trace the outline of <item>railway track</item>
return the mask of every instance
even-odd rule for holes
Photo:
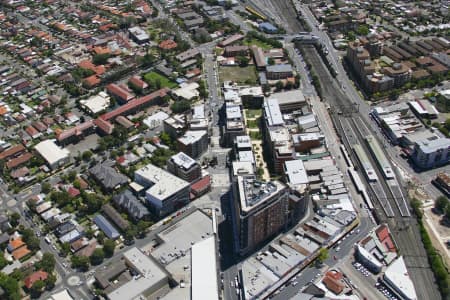
[[[385,179],[387,189],[390,191],[389,199],[393,202],[395,202],[390,204],[398,208],[399,215],[403,217],[409,217],[411,216],[409,208],[402,190],[396,177],[394,176],[391,178],[386,178],[385,171],[380,169],[380,173]],[[354,122],[355,126],[360,132],[362,137],[367,140],[368,137],[371,136],[376,139],[372,133],[367,127],[363,120],[360,117],[356,117],[351,120]],[[386,161],[391,173],[392,171],[392,167],[384,153],[380,148],[379,155],[383,156],[381,159]],[[380,159],[372,155],[372,157],[375,161],[375,164],[379,169],[381,164],[378,160]],[[370,149],[369,153],[373,153],[375,151]]]
[[[379,204],[378,208],[376,212],[378,219],[385,219],[395,217],[395,213],[391,206],[391,205],[385,192],[385,189],[380,181],[376,180],[377,181],[368,181],[369,190],[369,194],[372,200],[372,202],[374,198]],[[352,148],[356,145],[359,145],[364,148],[360,143],[359,140],[361,137],[361,133],[357,130],[353,129],[351,120],[347,118],[340,118],[339,121],[340,126],[342,126],[343,134],[348,143],[348,149]],[[353,150],[352,152],[352,156],[355,165],[358,165],[360,170],[364,169],[363,168],[362,163]],[[376,167],[372,169],[376,172],[378,179],[381,178],[379,172],[376,171]],[[373,160],[370,160],[367,155],[367,159],[369,159],[368,163],[373,166]],[[384,216],[379,215],[383,212]]]
[[[393,234],[399,250],[404,258],[409,271],[409,274],[414,284],[418,299],[441,299],[436,285],[434,276],[431,270],[422,241],[421,242],[417,221],[414,217],[401,217],[400,209],[395,205],[392,208],[396,217],[391,218],[387,218],[379,202],[373,200],[376,212],[381,218],[380,222],[387,222]],[[351,110],[353,104],[350,99],[345,93],[338,82],[331,75],[314,48],[305,46],[304,49],[305,58],[311,65],[317,75],[322,88],[323,99],[337,112],[341,109],[342,112],[349,110],[349,115],[357,116]],[[295,9],[292,4],[291,0],[271,0],[274,7],[278,9],[275,13],[283,20],[288,33],[296,33],[305,31],[298,19]],[[344,140],[344,133],[339,120],[344,119],[344,116],[334,112],[331,116],[336,127],[336,129],[342,140]],[[378,195],[378,191],[374,191],[368,189],[371,199]],[[394,193],[397,193],[394,188]]]

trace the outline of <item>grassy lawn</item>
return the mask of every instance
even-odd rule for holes
[[[249,135],[252,140],[260,140],[262,139],[262,135],[260,131],[249,131]]]
[[[261,116],[262,113],[260,109],[247,109],[245,110],[246,118],[255,118]]]
[[[255,120],[248,120],[247,118],[247,127],[253,129],[255,129],[259,127],[258,124],[259,126],[259,118]]]
[[[222,83],[226,81],[231,81],[236,82],[239,84],[257,84],[257,77],[256,70],[254,66],[241,67],[235,66],[226,66],[219,68],[219,74],[220,82]]]
[[[153,85],[151,84],[156,85],[156,82],[159,80],[161,88],[166,87],[170,88],[174,88],[178,85],[177,84],[166,77],[156,72],[152,71],[144,75],[144,79],[148,84]]]
[[[260,47],[264,50],[268,50],[274,47],[261,41],[257,39],[249,39],[251,40],[245,39],[243,43],[243,44],[248,46],[255,45]]]

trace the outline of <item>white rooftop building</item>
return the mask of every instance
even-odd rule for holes
[[[151,164],[149,164],[135,172],[135,181],[139,184],[147,188],[146,194],[146,198],[155,213],[161,216],[166,215],[174,211],[175,209],[183,206],[189,202],[189,183],[173,175],[166,171]]]
[[[179,99],[191,100],[199,97],[199,93],[198,88],[199,88],[199,84],[195,82],[191,82],[193,83],[185,83],[181,84],[179,88],[174,90],[173,91],[172,93]]]
[[[214,235],[193,245],[191,249],[192,253],[192,283],[191,288],[192,299],[206,299],[210,300],[219,299],[217,279],[217,270],[215,244],[215,240]]]
[[[271,126],[284,125],[284,121],[282,115],[279,104],[277,99],[273,98],[269,98],[271,99],[266,99],[264,102],[264,108],[266,120],[269,127]]]
[[[128,29],[129,32],[131,36],[136,43],[140,44],[148,42],[150,37],[146,32],[146,31],[141,28],[137,26],[136,26]]]
[[[160,111],[150,116],[143,120],[143,123],[148,127],[151,129],[153,129],[161,125],[163,121],[169,118],[169,115],[166,113],[162,111]]]
[[[83,107],[84,107],[88,110],[93,114],[96,114],[105,110],[109,107],[110,103],[110,98],[108,94],[102,91],[97,95],[91,97],[87,99],[81,100],[80,101]]]
[[[69,162],[69,154],[70,154],[69,150],[60,147],[56,145],[54,140],[45,140],[36,145],[35,149],[46,161],[50,168],[55,169]]]
[[[417,299],[417,297],[413,282],[412,281],[405,264],[403,257],[401,256],[395,261],[387,268],[383,277],[385,283],[392,289],[403,299],[409,300],[413,300]]]
[[[288,185],[296,186],[299,185],[305,185],[309,183],[308,177],[302,160],[293,160],[289,161],[284,161],[285,167],[285,172]]]

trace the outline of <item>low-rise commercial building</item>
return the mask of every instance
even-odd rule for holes
[[[167,162],[167,168],[169,172],[184,180],[188,182],[193,182],[197,180],[201,177],[201,168],[199,164],[193,159],[183,152],[179,152],[179,153],[172,156]]]
[[[404,260],[403,257],[399,257],[396,261],[391,264],[386,270],[382,278],[384,283],[401,299],[410,300],[414,300],[418,299],[415,289]]]
[[[100,283],[106,284],[107,295],[105,296],[110,300],[138,299],[150,296],[153,293],[167,285],[169,281],[169,276],[162,267],[150,257],[141,252],[138,248],[132,248],[123,254],[123,264],[121,260],[111,267],[107,272],[103,272],[100,274],[96,274],[96,280]],[[116,285],[113,280],[116,278],[121,278],[121,282]],[[124,273],[129,270],[136,275],[132,277],[129,275]]]
[[[414,163],[420,168],[424,169],[428,169],[440,166],[447,164],[450,160],[450,139],[446,138],[434,138],[436,139],[426,140],[420,141],[415,144],[412,152],[411,157]]]
[[[293,77],[293,70],[291,65],[289,64],[281,64],[277,65],[271,65],[266,67],[266,75],[268,80],[276,80],[285,79],[291,77]]]
[[[81,105],[92,114],[96,114],[102,112],[108,108],[110,104],[110,97],[104,92],[100,92],[99,94],[91,97],[85,100],[80,100]]]
[[[184,132],[187,126],[186,122],[186,118],[185,115],[177,114],[167,118],[163,120],[163,124],[164,132],[168,134],[173,138],[175,138],[181,136]]]
[[[148,42],[149,42],[150,38],[146,31],[141,28],[137,26],[136,26],[128,29],[130,36],[133,40],[135,42],[138,44],[144,44]]]
[[[146,188],[146,198],[153,212],[159,216],[164,216],[187,204],[189,201],[189,183],[169,173],[168,172],[153,165],[149,164],[135,172],[135,181]]]
[[[193,158],[197,158],[207,150],[208,146],[208,135],[207,131],[199,130],[201,131],[193,131],[189,130],[184,133],[184,135],[177,139],[177,144],[178,150],[183,152]]]
[[[69,154],[70,154],[69,150],[61,148],[55,144],[54,140],[45,140],[36,145],[35,149],[39,154],[47,163],[51,169],[56,169],[68,163],[70,159]]]

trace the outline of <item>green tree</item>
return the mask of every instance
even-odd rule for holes
[[[67,176],[68,181],[71,183],[73,183],[75,181],[77,173],[77,172],[73,170],[69,172]]]
[[[449,221],[450,219],[450,205],[447,205],[446,209],[445,210],[445,216]]]
[[[294,86],[294,85],[291,81],[287,81],[285,88],[288,90],[291,90]]]
[[[179,100],[181,101],[176,101],[172,104],[170,108],[171,108],[172,112],[175,113],[175,114],[184,112],[190,109],[191,105],[191,104],[189,101],[185,100]]]
[[[364,25],[366,24],[358,26],[358,29],[357,27],[356,33],[359,35],[364,36],[368,35],[369,31],[369,29],[368,25]]]
[[[110,56],[110,54],[97,54],[93,56],[92,61],[95,65],[102,65],[106,64],[108,59]]]
[[[49,182],[45,182],[41,184],[41,192],[45,194],[48,194],[51,190],[52,187],[51,186]]]
[[[32,295],[32,296],[37,297],[40,295],[45,287],[45,282],[41,280],[36,280],[38,281],[34,282],[30,290]]]
[[[112,257],[114,253],[115,247],[116,245],[114,241],[110,239],[106,239],[104,242],[103,246],[103,250],[105,255],[105,257]]]
[[[130,242],[131,241],[132,241],[137,234],[137,229],[132,226],[125,232],[124,236],[125,240]]]
[[[275,85],[277,91],[279,91],[283,89],[284,85],[282,81],[277,81]]]
[[[160,136],[160,138],[163,143],[164,144],[170,147],[172,147],[173,143],[173,141],[169,134],[165,133],[167,132],[162,132]]]
[[[417,198],[413,198],[412,200],[411,198],[411,206],[413,209],[414,213],[420,221],[422,219],[423,213],[421,209],[421,203]]]
[[[450,204],[449,203],[448,199],[444,196],[439,196],[435,201],[435,207],[439,212],[443,213],[446,211],[446,207]]]
[[[103,204],[103,197],[97,194],[93,193],[89,193],[82,191],[81,196],[85,205],[83,208],[84,212],[88,214],[91,214],[96,212],[100,209]]]
[[[15,227],[19,225],[20,221],[20,217],[21,218],[19,213],[15,212],[9,216],[9,221],[11,225],[11,226]]]
[[[137,231],[139,235],[143,237],[145,236],[148,229],[152,224],[152,223],[148,221],[140,220],[137,224]]]
[[[83,152],[82,157],[83,160],[85,161],[89,161],[93,155],[93,154],[90,150],[86,150],[88,151]]]
[[[100,231],[97,235],[96,237],[97,241],[101,244],[103,244],[105,238],[105,234],[104,233]]]
[[[55,285],[57,279],[55,275],[53,273],[49,273],[47,279],[46,278],[45,281],[44,280],[46,287],[47,290],[51,290]]]
[[[54,255],[51,253],[47,252],[43,254],[41,261],[36,265],[38,265],[37,267],[38,269],[42,269],[48,273],[52,273],[55,267],[55,265],[56,261]]]
[[[0,269],[3,269],[7,264],[8,266],[8,262],[4,256],[3,253],[0,256]]]
[[[71,257],[71,259],[72,267],[78,269],[79,269],[84,272],[88,270],[89,268],[89,258],[85,256],[77,256],[75,255]]]
[[[38,238],[35,235],[34,231],[31,229],[27,228],[22,231],[22,235],[23,241],[27,244],[28,248],[32,251],[36,251],[40,249],[40,242]]]
[[[69,243],[67,242],[61,244],[61,254],[65,257],[70,253],[70,249],[71,247]]]
[[[317,258],[317,260],[321,263],[322,263],[329,257],[329,253],[327,248],[321,248],[319,252],[319,254]]]
[[[245,56],[237,56],[236,59],[237,62],[240,67],[247,67],[249,62],[249,58]]]
[[[14,270],[10,275],[11,278],[19,282],[24,279],[25,276],[24,276],[23,272],[19,269],[14,269]]]
[[[356,36],[354,32],[352,31],[350,31],[350,33],[349,31],[347,35],[348,39],[348,40],[353,41],[356,39]]]
[[[445,122],[444,127],[445,125],[445,129],[446,127],[449,131],[450,129],[450,118],[448,118]]]
[[[4,290],[4,294],[1,296],[6,300],[17,300],[21,299],[21,298],[19,290],[19,281],[12,278],[12,277],[0,272],[0,287]]]
[[[90,258],[90,261],[92,265],[98,265],[102,263],[104,259],[105,255],[103,249],[99,248],[96,248]]]

